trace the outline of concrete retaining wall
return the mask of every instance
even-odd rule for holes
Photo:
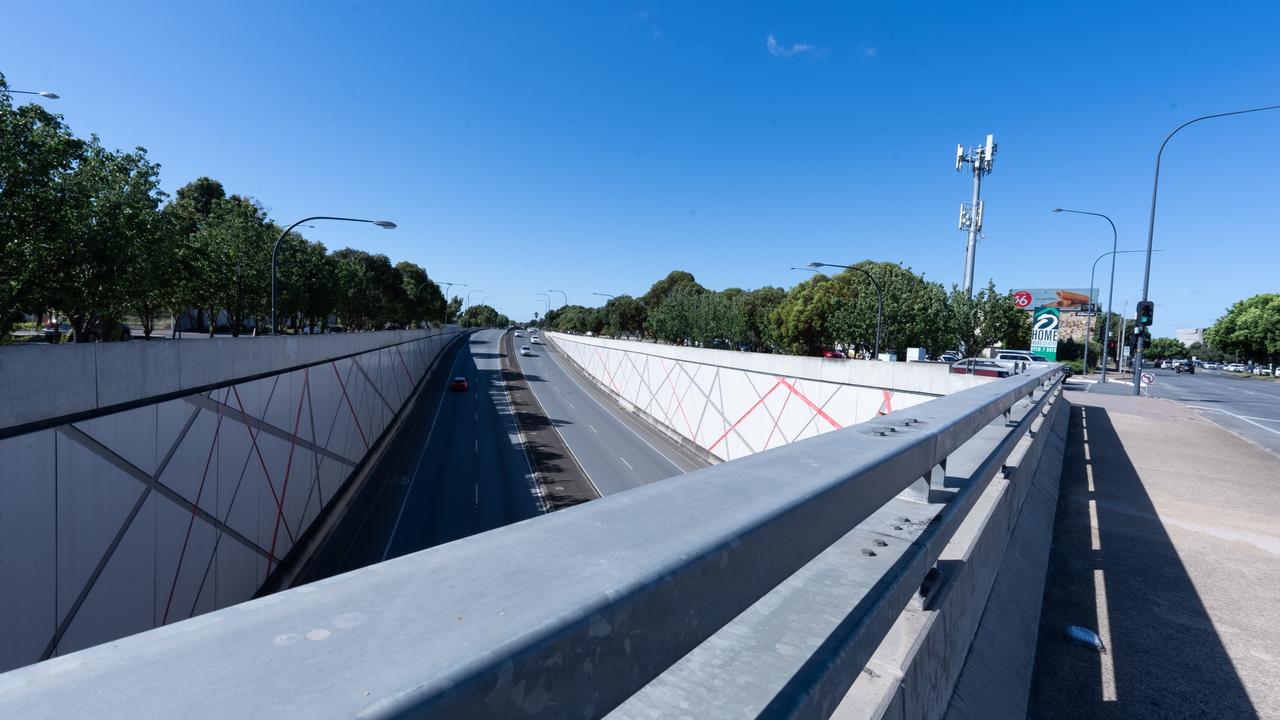
[[[450,327],[442,331],[410,331],[290,337],[141,342],[0,349],[0,608],[0,671],[248,600],[331,500],[401,408],[436,357],[462,331]]]
[[[721,460],[729,460],[860,422],[989,381],[977,376],[951,374],[947,365],[927,363],[896,363],[737,352],[548,333],[547,337],[596,381],[630,408]]]

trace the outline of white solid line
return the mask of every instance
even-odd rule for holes
[[[418,460],[413,473],[410,478],[408,489],[405,494],[387,543],[381,560],[386,560],[400,524],[407,501],[411,495],[414,484],[427,450],[443,405],[449,394],[447,390],[442,396]],[[450,378],[454,377],[454,373],[463,353],[460,348],[448,375]]]
[[[1239,415],[1219,408],[1206,407],[1202,406],[1188,405],[1187,407],[1196,409],[1217,411],[1234,417],[1242,421],[1274,434],[1280,435],[1280,431],[1265,426],[1258,423],[1248,417]],[[1255,418],[1261,420],[1280,423],[1280,420],[1264,418]]]
[[[1094,569],[1094,576],[1096,613],[1098,623],[1098,634],[1103,643],[1106,652],[1099,653],[1103,701],[1112,702],[1117,701],[1114,667],[1112,659],[1114,650],[1111,643],[1109,628],[1109,620],[1104,573],[1102,569]]]
[[[619,459],[630,469],[634,471],[634,469],[623,457],[619,456]]]

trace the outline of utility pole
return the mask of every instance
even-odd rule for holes
[[[982,177],[992,171],[997,146],[994,142],[993,135],[988,134],[984,146],[970,148],[967,152],[961,144],[957,145],[955,169],[961,173],[967,164],[973,175],[973,193],[971,203],[962,203],[960,212],[959,229],[968,233],[963,287],[967,297],[972,295],[977,243],[982,228],[983,214],[983,207],[980,195]]]

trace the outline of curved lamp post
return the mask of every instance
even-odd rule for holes
[[[478,289],[474,289],[468,292],[467,299],[467,304],[472,305],[474,304],[471,298],[473,294],[478,293],[482,293],[485,291]]]
[[[550,293],[554,292],[559,293],[563,296],[564,300],[561,307],[567,306],[567,294],[562,290],[557,290],[553,289],[546,292]]]
[[[1190,125],[1204,120],[1279,109],[1280,104],[1243,110],[1206,115],[1192,119],[1180,125],[1167,135],[1161,144],[1157,153],[1151,202],[1142,294],[1142,301],[1148,301],[1150,272],[1160,168],[1163,151],[1171,138],[1182,129]],[[1133,396],[1139,396],[1141,391],[1140,376],[1142,353],[1142,342],[1140,334],[1135,345],[1133,384]]]
[[[1099,257],[1094,263],[1095,270],[1097,261],[1108,254],[1112,257],[1107,314],[1104,321],[1103,358],[1101,369],[1101,382],[1106,383],[1106,358],[1112,308],[1112,297],[1114,292],[1115,256],[1118,252],[1118,235],[1114,223],[1109,216],[1099,213],[1060,208],[1056,208],[1051,212],[1058,213],[1065,212],[1075,214],[1088,215],[1105,219],[1111,227],[1113,234],[1113,247],[1112,251]],[[1084,356],[1083,372],[1088,373],[1088,350],[1091,328],[1092,313],[1087,317]],[[1092,270],[1089,290],[1092,294],[1093,284],[1093,270]]]
[[[857,271],[868,277],[876,291],[877,303],[877,323],[875,343],[874,357],[878,362],[881,337],[883,308],[881,288],[872,274],[863,268],[853,266],[816,262],[810,262],[805,269],[811,269],[817,271],[818,268],[826,267],[839,268]]]
[[[445,300],[445,305],[444,314],[442,321],[447,324],[449,301],[449,297],[448,296],[453,286],[467,287],[467,284],[463,283],[451,283],[441,282],[437,284],[445,286],[444,296]]]
[[[612,294],[596,292],[591,293],[594,295],[605,297],[612,299],[616,298],[617,296]]]
[[[540,293],[542,292],[536,294],[543,300],[546,305],[546,313],[549,314],[551,310],[550,305],[550,296],[546,293]]]
[[[279,248],[285,237],[297,227],[314,220],[324,220],[369,223],[385,229],[395,229],[398,225],[388,220],[375,220],[325,216],[314,216],[305,218],[294,223],[284,230],[274,243],[271,256],[271,331],[273,335],[278,332],[277,315],[277,265]]]

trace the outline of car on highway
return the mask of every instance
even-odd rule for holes
[[[1186,373],[1191,374],[1195,374],[1195,364],[1188,360],[1184,360],[1176,365],[1174,368],[1176,373],[1179,374]]]
[[[522,345],[520,349],[520,354],[523,356],[531,356],[532,354],[531,349],[529,345]]]
[[[532,335],[530,339],[531,344],[542,344],[540,338],[536,335]]]
[[[514,335],[516,337],[523,337],[523,333],[519,330],[515,330]]]
[[[450,383],[450,390],[453,392],[466,392],[468,389],[468,382],[466,378],[462,376],[459,376],[452,379]]]

